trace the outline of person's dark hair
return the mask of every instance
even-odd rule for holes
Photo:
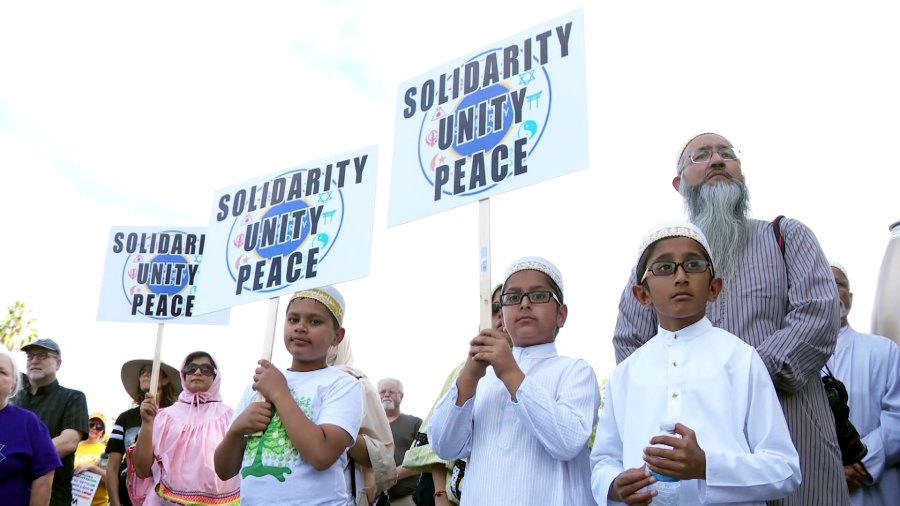
[[[158,403],[160,408],[171,406],[173,404],[177,401],[179,395],[175,385],[180,384],[180,377],[172,378],[165,374],[161,367],[160,372],[160,378],[165,377],[168,381],[167,385],[162,386],[159,395]],[[141,398],[132,398],[132,399],[136,405],[140,405],[144,399],[142,391],[141,393]],[[138,384],[140,381],[140,375],[138,375]],[[140,392],[140,386],[135,390]]]
[[[206,352],[202,351],[196,351],[189,354],[184,360],[183,365],[189,364],[195,359],[204,357],[208,358],[214,369],[218,370],[217,364],[210,354]]]
[[[492,315],[496,315],[500,311],[502,306],[499,301],[498,295],[501,291],[503,287],[503,284],[499,284],[494,287],[491,296],[491,311]]]

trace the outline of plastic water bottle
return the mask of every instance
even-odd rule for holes
[[[679,498],[680,480],[673,477],[657,473],[651,470],[652,475],[658,480],[648,488],[657,491],[657,496],[653,497],[652,504],[659,506],[671,506],[680,504]],[[678,437],[675,431],[675,422],[662,422],[660,425],[660,433],[657,435],[665,435]],[[671,449],[670,446],[662,444],[655,444],[654,447],[667,449]]]

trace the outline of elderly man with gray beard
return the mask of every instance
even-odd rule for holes
[[[797,220],[785,219],[779,223],[784,250],[777,244],[772,223],[749,218],[749,196],[738,152],[726,138],[705,132],[690,139],[679,154],[676,176],[671,183],[683,196],[688,219],[702,229],[710,242],[718,274],[724,279],[724,288],[717,300],[707,304],[707,316],[715,326],[729,331],[756,348],[773,380],[800,459],[802,478],[801,487],[792,495],[768,504],[787,505],[849,505],[840,451],[835,435],[834,420],[818,373],[834,350],[840,318],[838,297],[829,263],[811,230]],[[642,306],[632,297],[630,282],[622,294],[613,341],[619,363],[658,332],[654,309]],[[672,384],[670,412],[678,409],[678,385]],[[677,359],[670,366],[676,379]]]

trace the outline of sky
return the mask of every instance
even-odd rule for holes
[[[561,354],[586,358],[602,379],[615,366],[611,340],[619,303],[642,235],[654,223],[683,217],[682,199],[670,185],[680,144],[696,133],[712,131],[725,135],[740,149],[754,217],[768,221],[781,214],[802,221],[814,231],[827,256],[845,265],[855,297],[849,323],[868,332],[879,269],[889,237],[888,225],[900,219],[896,141],[900,132],[900,80],[894,67],[900,36],[894,25],[898,7],[888,2],[607,2],[483,2],[461,1],[201,3],[0,3],[0,216],[5,216],[0,249],[0,308],[24,300],[42,336],[55,339],[62,348],[61,384],[85,391],[90,409],[114,416],[130,406],[118,374],[125,360],[153,357],[156,325],[95,321],[110,226],[207,226],[216,189],[374,143],[380,149],[369,277],[338,285],[347,300],[345,324],[358,367],[374,380],[391,375],[405,382],[404,412],[425,416],[451,369],[463,360],[478,326],[478,205],[468,205],[388,229],[387,217],[398,85],[433,68],[573,10],[585,9],[589,165],[588,169],[491,198],[491,257],[495,283],[514,258],[537,254],[552,260],[563,273],[569,317],[556,342]],[[162,359],[177,367],[187,353],[202,348],[219,360],[224,400],[235,406],[261,355],[267,304],[261,301],[232,308],[228,326],[166,325]],[[278,322],[274,362],[288,367]]]

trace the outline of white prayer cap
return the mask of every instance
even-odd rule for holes
[[[830,261],[829,263],[831,267],[837,269],[843,273],[845,277],[849,280],[849,277],[846,268],[841,264],[835,261]]]
[[[516,273],[523,270],[533,270],[541,272],[548,276],[556,285],[559,291],[560,299],[563,295],[563,281],[561,273],[557,267],[548,260],[537,256],[527,256],[514,261],[507,269],[504,275],[504,284],[508,281],[511,276]]]
[[[294,300],[300,298],[307,298],[315,300],[323,304],[332,314],[340,327],[342,324],[345,307],[345,303],[343,297],[335,287],[330,285],[322,287],[300,291],[293,294],[288,304]]]
[[[651,228],[643,238],[638,249],[638,271],[635,272],[639,284],[643,273],[641,267],[642,260],[646,261],[643,257],[650,247],[660,240],[673,237],[686,237],[695,241],[701,245],[710,261],[712,263],[713,257],[711,248],[705,235],[697,226],[692,223],[684,221],[671,221],[658,224]]]

